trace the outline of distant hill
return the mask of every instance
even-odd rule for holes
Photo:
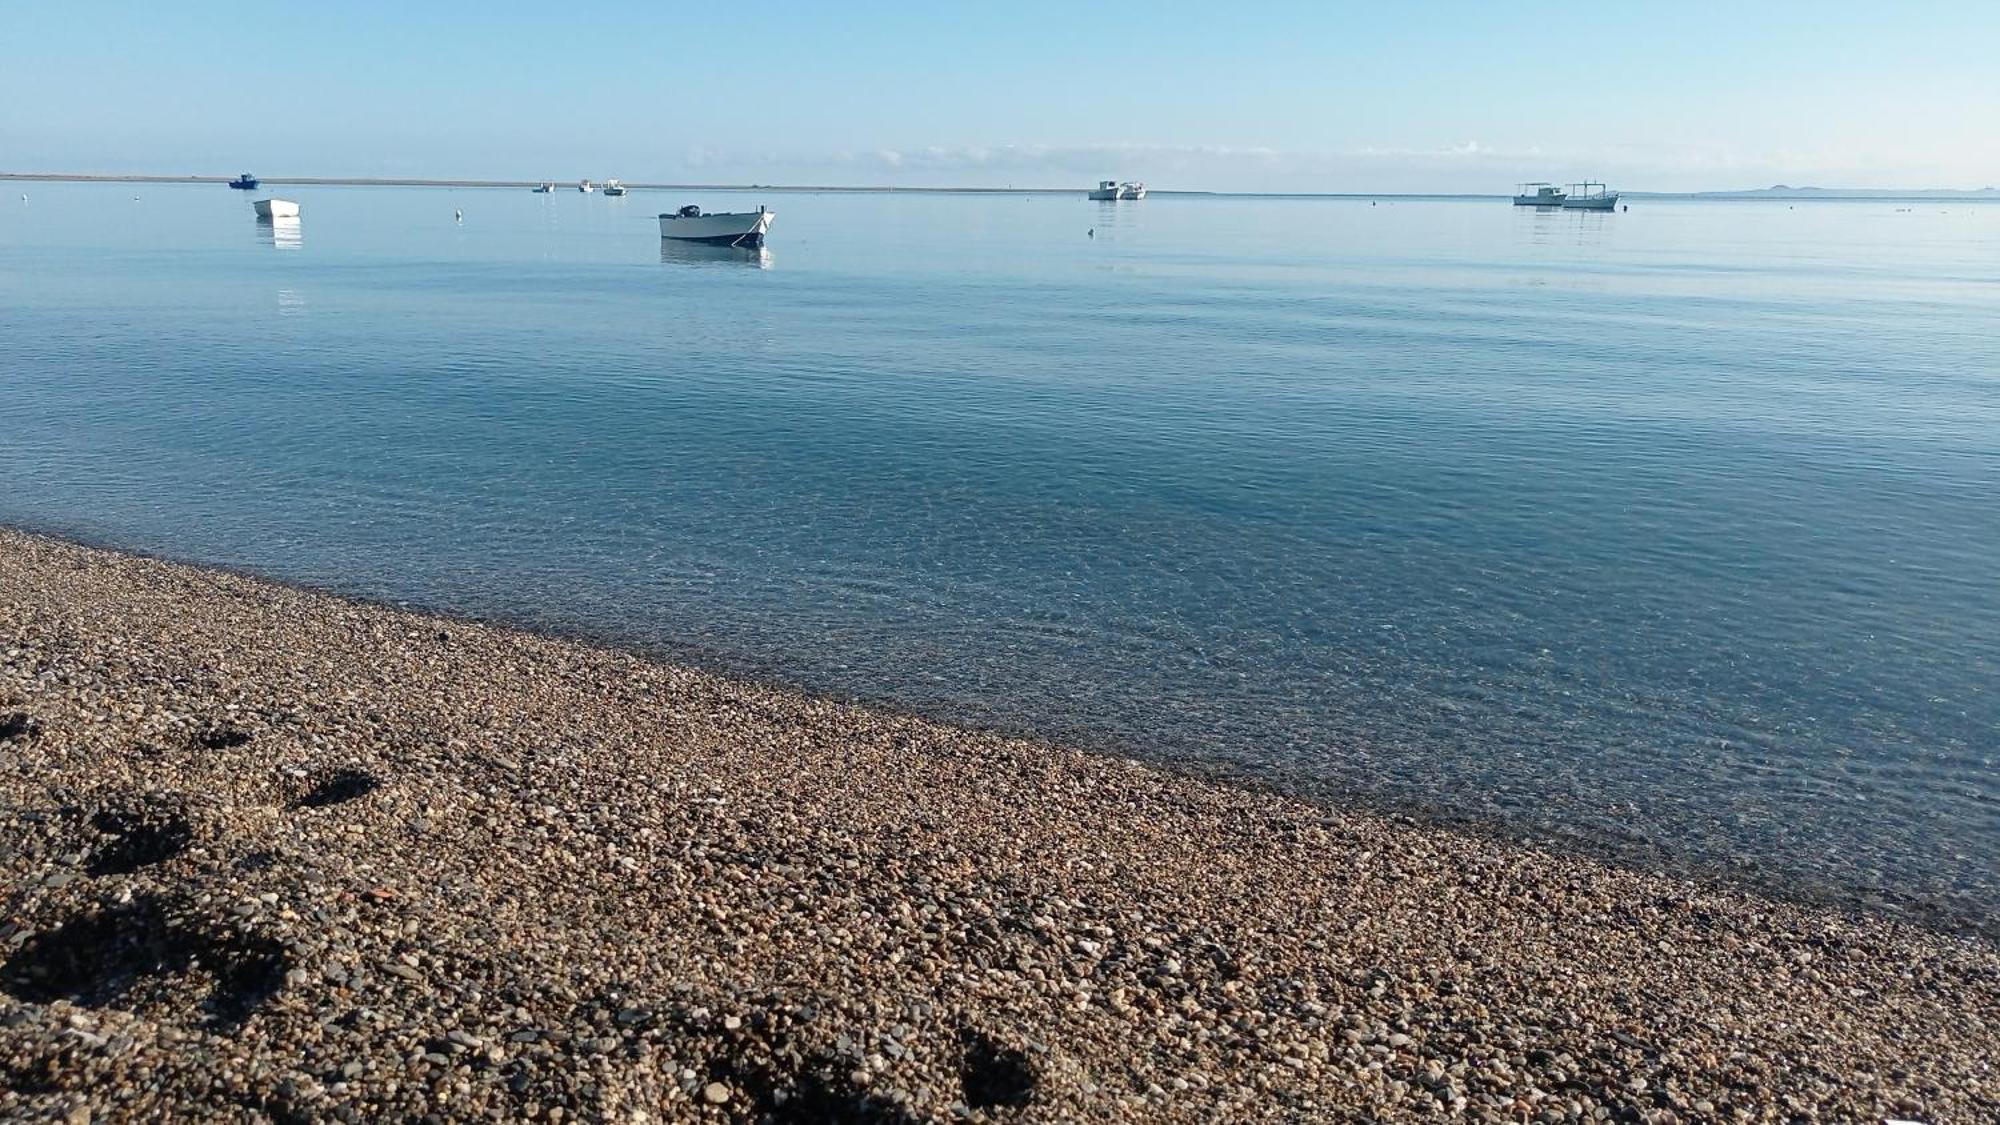
[[[1803,186],[1795,187],[1782,184],[1760,189],[1685,193],[1689,198],[1755,199],[2000,199],[2000,188],[1990,186],[1973,190],[1950,189],[1861,189]]]

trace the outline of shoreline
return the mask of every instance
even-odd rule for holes
[[[1836,1117],[1978,1120],[2000,1108],[2000,945],[1881,917],[1816,907],[1159,768],[751,683],[588,644],[369,603],[0,527],[0,813],[8,822],[0,960],[0,1116],[243,1112],[314,1117],[794,1119],[1186,1120],[1339,1117],[1587,1120]]]
[[[1584,859],[1638,872],[1661,874],[1860,919],[1879,918],[1951,936],[1977,938],[2000,945],[2000,918],[1936,899],[1899,893],[1888,887],[1844,884],[1746,858],[1708,859],[1675,851],[1651,839],[1619,838],[1588,830],[1558,831],[1553,825],[1521,823],[1498,814],[1485,815],[1382,794],[1350,795],[1328,784],[1263,775],[1234,761],[1179,753],[1151,753],[1131,740],[1087,731],[1053,731],[1030,724],[1009,724],[908,707],[891,698],[834,692],[795,683],[770,670],[732,659],[728,654],[695,646],[646,646],[595,632],[501,615],[474,615],[417,600],[372,598],[220,564],[199,562],[125,547],[67,530],[21,526],[0,521],[0,532],[50,540],[93,551],[215,573],[362,606],[377,607],[457,624],[521,633],[692,671],[754,688],[795,694],[822,702],[991,737],[1080,752],[1138,765],[1204,784],[1221,785],[1306,804],[1329,812],[1361,815],[1482,838],[1504,847],[1523,847]]]

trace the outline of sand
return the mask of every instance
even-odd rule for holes
[[[319,1120],[1431,1121],[2000,1120],[2000,950],[1988,939],[1767,898],[1363,811],[1328,808],[1065,748],[952,728],[580,645],[0,530],[0,1118]]]

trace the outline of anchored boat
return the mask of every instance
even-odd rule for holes
[[[703,213],[697,205],[687,205],[672,213],[662,213],[658,216],[661,238],[714,245],[751,248],[762,247],[775,214],[761,205],[755,213]]]
[[[604,195],[612,197],[624,196],[628,189],[616,178],[605,181],[602,191]]]
[[[592,193],[596,190],[591,180],[585,179],[579,182],[578,189],[579,193]]]
[[[250,173],[244,172],[236,178],[228,182],[227,186],[233,189],[246,190],[256,190],[261,182]]]
[[[552,194],[556,189],[554,182],[545,182],[531,189],[532,193],[543,194]]]
[[[1129,181],[1121,183],[1109,180],[1100,181],[1099,186],[1089,192],[1089,199],[1096,201],[1139,200],[1146,196],[1146,186],[1142,183]]]
[[[1517,184],[1517,193],[1513,198],[1513,205],[1553,208],[1561,207],[1569,196],[1551,183],[1537,181]]]
[[[1620,193],[1608,190],[1605,184],[1596,182],[1584,182],[1572,185],[1561,206],[1566,209],[1605,211],[1615,210]]]
[[[299,217],[300,211],[298,202],[273,197],[254,201],[253,206],[258,217],[264,219],[293,218]]]

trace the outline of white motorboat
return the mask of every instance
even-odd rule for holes
[[[301,211],[297,202],[273,197],[254,201],[253,206],[258,217],[263,219],[298,218]]]
[[[1145,198],[1147,187],[1142,183],[1128,181],[1121,183],[1109,180],[1105,180],[1087,194],[1090,199],[1096,201],[1136,200]]]
[[[605,181],[602,191],[604,195],[611,197],[618,197],[626,195],[628,189],[616,178]]]
[[[579,181],[578,190],[581,193],[593,193],[596,189],[592,182],[587,179]]]
[[[1560,208],[1568,197],[1565,193],[1550,183],[1537,181],[1521,183],[1517,187],[1517,193],[1513,198],[1513,205],[1552,208]]]
[[[543,194],[550,194],[555,192],[557,186],[552,182],[545,182],[531,189],[532,193]]]
[[[661,238],[714,245],[750,248],[762,247],[776,213],[760,206],[756,212],[728,213],[703,213],[697,205],[687,205],[672,213],[662,213],[658,216]]]
[[[1124,182],[1119,185],[1118,200],[1140,200],[1145,198],[1147,190],[1143,183],[1135,182]]]
[[[1561,205],[1565,209],[1601,211],[1615,211],[1619,198],[1619,192],[1608,190],[1605,184],[1596,182],[1584,182],[1572,185]]]

